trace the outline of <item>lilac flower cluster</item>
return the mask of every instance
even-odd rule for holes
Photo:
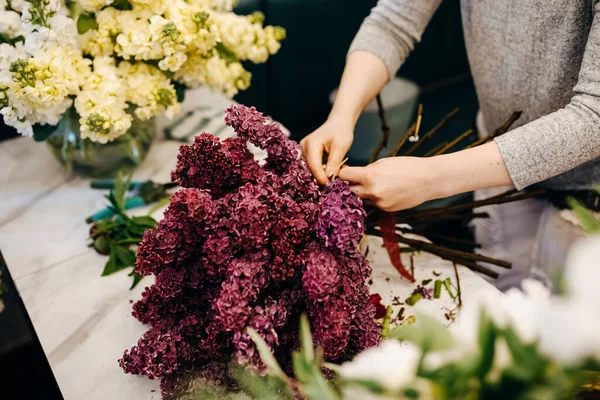
[[[133,316],[151,327],[137,345],[126,351],[119,363],[126,372],[162,379],[163,396],[169,399],[187,377],[194,376],[227,385],[226,366],[232,359],[239,364],[262,369],[261,360],[247,332],[248,326],[257,331],[271,347],[284,368],[290,366],[292,351],[297,347],[299,319],[304,312],[308,315],[316,342],[323,346],[326,359],[333,362],[343,361],[353,354],[378,342],[380,333],[374,319],[376,311],[365,283],[371,269],[357,246],[365,228],[363,204],[350,190],[347,184],[337,179],[321,191],[300,155],[299,145],[287,138],[278,125],[269,121],[255,109],[239,105],[227,109],[226,123],[234,128],[239,137],[222,141],[205,132],[197,136],[193,144],[182,146],[172,176],[183,188],[174,195],[157,229],[147,231],[138,249],[137,272],[143,275],[156,275],[156,283],[145,290],[140,300],[133,305]],[[247,142],[266,150],[268,155],[264,165],[259,165],[247,148]]]

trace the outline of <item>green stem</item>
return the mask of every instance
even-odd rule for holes
[[[410,306],[413,306],[424,297],[419,293],[415,293],[405,300],[405,303]]]
[[[453,292],[451,286],[451,282],[450,278],[446,278],[443,282],[443,284],[446,290],[450,296],[453,300],[457,297],[456,296]]]
[[[393,311],[391,306],[387,306],[382,325],[382,329],[381,334],[382,338],[388,338],[390,335],[390,324],[392,312]]]
[[[436,299],[440,298],[441,293],[442,281],[440,280],[436,280],[434,284],[434,292],[433,297]]]

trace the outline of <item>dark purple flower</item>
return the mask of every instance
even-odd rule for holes
[[[350,189],[347,183],[339,179],[337,179],[327,185],[322,196],[321,205],[316,227],[316,233],[318,237],[324,241],[327,247],[336,248],[343,251],[348,251],[356,248],[365,230],[365,224],[364,219],[366,215],[361,201]]]
[[[131,350],[125,352],[120,364],[125,372],[163,379],[161,386],[164,398],[172,398],[208,381],[221,386],[232,384],[225,367],[231,360],[261,372],[264,366],[246,328],[252,328],[266,341],[285,370],[290,371],[293,351],[299,345],[298,332],[300,315],[308,314],[315,340],[322,346],[327,361],[343,361],[354,352],[378,344],[379,328],[374,320],[376,310],[370,299],[366,280],[371,272],[368,262],[356,248],[364,229],[364,211],[361,203],[344,181],[336,180],[321,191],[300,154],[300,146],[287,138],[278,125],[269,121],[252,107],[231,106],[225,121],[236,130],[238,137],[221,141],[206,133],[199,135],[192,144],[181,147],[176,168],[172,175],[184,188],[173,195],[166,211],[156,230],[147,231],[138,249],[136,268],[141,275],[155,275],[156,282],[142,293],[142,299],[134,304],[133,316],[151,327]],[[248,142],[265,150],[269,153],[263,166],[258,164],[248,149]]]

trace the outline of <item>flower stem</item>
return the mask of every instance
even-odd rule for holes
[[[391,306],[387,306],[382,325],[382,329],[381,336],[384,338],[388,338],[390,334],[390,324],[392,312],[392,308]]]

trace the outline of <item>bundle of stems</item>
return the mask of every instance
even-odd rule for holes
[[[508,262],[492,258],[475,252],[480,246],[473,241],[439,233],[439,225],[452,221],[467,223],[476,218],[488,218],[487,213],[477,210],[482,207],[513,202],[535,197],[541,197],[545,192],[541,189],[521,192],[510,190],[494,197],[440,207],[426,208],[420,207],[393,213],[396,229],[394,233],[396,241],[413,249],[430,253],[448,261],[465,266],[473,270],[493,278],[499,277],[497,273],[481,263],[509,269],[513,266]],[[417,119],[393,146],[387,156],[411,156],[438,133],[460,111],[457,107],[441,119],[441,121],[419,139],[419,133],[422,108],[420,105]],[[390,127],[387,121],[384,107],[381,98],[377,96],[378,111],[381,122],[383,136],[370,157],[370,163],[375,162],[383,149],[387,148],[390,135]],[[386,239],[386,233],[381,231],[382,211],[371,205],[366,205],[367,216],[366,221],[368,234]],[[454,151],[460,143],[474,135],[473,129],[469,129],[452,140],[444,142],[424,154],[424,157],[432,157]],[[515,121],[521,116],[521,111],[513,113],[503,125],[487,136],[475,140],[465,148],[470,148],[486,143],[507,132]]]

